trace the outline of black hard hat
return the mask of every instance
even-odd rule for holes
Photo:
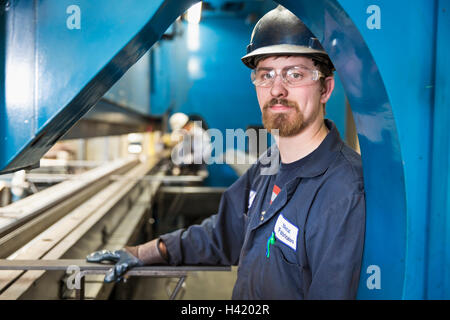
[[[251,37],[250,43],[247,47],[247,54],[241,59],[245,65],[252,69],[256,68],[256,59],[264,56],[285,55],[298,55],[307,56],[327,65],[331,70],[335,69],[329,57],[318,40],[296,15],[280,5],[274,9],[265,14],[257,23],[254,28]]]

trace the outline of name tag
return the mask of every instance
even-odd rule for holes
[[[256,195],[256,191],[252,190],[250,190],[249,195],[248,205],[248,209],[250,208],[254,200]]]
[[[298,232],[298,228],[294,225],[284,218],[282,214],[280,214],[276,222],[274,230],[276,238],[296,251],[297,238]]]

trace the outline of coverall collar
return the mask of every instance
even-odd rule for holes
[[[325,124],[329,130],[329,132],[325,138],[317,148],[309,154],[296,162],[295,166],[296,168],[293,178],[310,178],[318,176],[324,173],[335,159],[343,145],[343,141],[341,139],[338,131],[333,121],[328,119],[324,119]],[[275,143],[268,153],[275,154],[279,157],[279,151]]]
[[[301,159],[302,164],[299,168],[297,176],[304,178],[310,178],[318,176],[324,173],[335,159],[342,147],[343,143],[341,139],[338,131],[334,123],[330,119],[325,119],[325,124],[330,131],[320,145],[315,150],[305,157]]]

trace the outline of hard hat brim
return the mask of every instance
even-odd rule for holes
[[[257,56],[266,55],[272,55],[276,56],[285,55],[305,55],[320,54],[325,55],[327,54],[323,51],[304,46],[293,45],[285,44],[279,44],[277,45],[267,46],[259,48],[246,55],[241,58],[241,60],[245,65],[251,69],[257,68],[254,62]]]

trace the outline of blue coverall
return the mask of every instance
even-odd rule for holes
[[[264,166],[259,160],[231,186],[222,195],[218,213],[206,219],[202,223],[161,236],[167,248],[170,264],[205,265],[238,265],[238,276],[233,292],[232,299],[355,299],[359,280],[364,241],[365,223],[365,200],[361,157],[342,141],[333,122],[325,118],[325,123],[330,131],[319,147],[301,160],[301,164],[267,209],[263,211],[266,195],[272,193],[272,185],[276,175],[263,175],[261,170]]]

